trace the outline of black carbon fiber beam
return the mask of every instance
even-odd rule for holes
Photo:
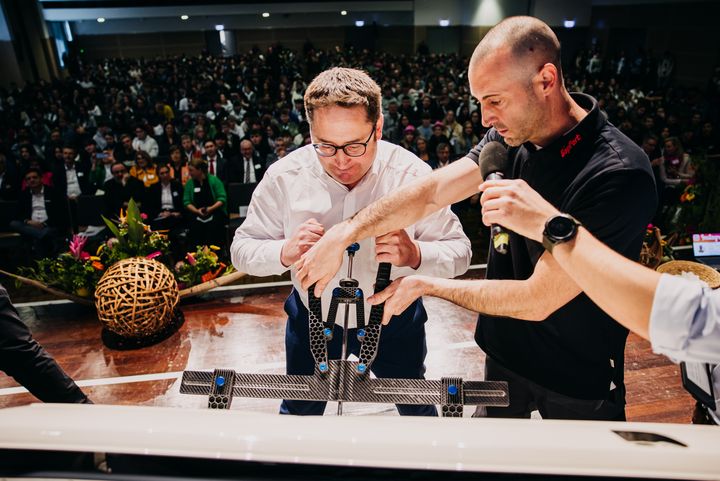
[[[509,405],[509,399],[507,383],[495,381],[464,381],[456,377],[453,382],[445,380],[400,379],[386,378],[382,379],[360,378],[354,375],[357,371],[357,363],[350,361],[330,361],[330,367],[327,376],[303,376],[295,375],[235,373],[232,395],[240,397],[321,401],[335,401],[396,404],[477,405],[505,407]],[[180,392],[184,394],[207,395],[213,391],[214,373],[209,371],[185,371],[181,383]],[[345,381],[342,389],[336,389],[342,368],[345,372]],[[449,387],[454,384],[458,389],[453,396]]]
[[[322,310],[321,299],[314,295],[315,283],[308,290],[308,308],[310,346],[312,355],[315,361],[316,372],[325,375],[329,369],[327,349],[327,339],[322,318]]]
[[[209,395],[208,406],[211,409],[230,409],[231,403],[232,403],[234,379],[236,374],[234,370],[220,369],[216,369],[213,374],[211,390]]]

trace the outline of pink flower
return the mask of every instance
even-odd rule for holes
[[[140,215],[142,220],[147,220],[148,216],[144,213],[141,213]]]
[[[152,253],[147,255],[146,258],[147,259],[153,259],[162,255],[162,252],[160,251],[156,251]]]
[[[175,270],[179,272],[186,264],[182,261],[178,261],[175,265]]]
[[[69,244],[70,252],[74,258],[83,260],[90,257],[87,252],[83,252],[83,248],[87,242],[87,238],[76,234],[73,237]],[[84,253],[86,257],[82,258]]]
[[[118,239],[114,237],[107,240],[106,244],[108,248],[112,248],[117,244],[119,243],[119,239]]]
[[[651,223],[650,222],[647,226],[647,229],[653,229],[654,227],[655,226]]]
[[[186,257],[186,261],[187,260],[189,264],[194,266],[196,264],[196,260],[193,255],[192,253],[188,253]]]
[[[90,257],[91,257],[89,253],[85,251],[81,251],[79,255],[79,259],[84,261],[90,259]]]

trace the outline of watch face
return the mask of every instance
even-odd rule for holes
[[[576,227],[574,222],[567,217],[557,216],[550,220],[547,225],[547,234],[551,237],[557,239],[565,239],[573,233]]]

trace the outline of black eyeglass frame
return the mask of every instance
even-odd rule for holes
[[[341,146],[337,146],[333,144],[325,143],[313,143],[312,146],[319,155],[323,157],[332,157],[336,155],[338,150],[343,150],[344,153],[350,157],[359,157],[365,154],[367,149],[367,146],[375,134],[377,126],[377,123],[375,123],[369,136],[365,142],[353,142],[347,143]],[[346,149],[351,146],[362,146],[362,152],[353,154]],[[320,148],[331,148],[334,150],[331,154],[322,152]]]

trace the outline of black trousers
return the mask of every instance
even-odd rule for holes
[[[0,370],[12,377],[38,399],[44,402],[69,403],[91,403],[88,398],[39,343],[33,337],[27,326],[22,322],[16,310],[12,304],[5,288],[0,284]]]
[[[617,387],[609,392],[606,399],[593,400],[577,399],[547,389],[513,372],[488,356],[486,360],[486,380],[501,381],[508,381],[510,404],[507,408],[496,407],[478,408],[474,417],[519,418],[530,418],[532,411],[537,409],[543,419],[595,420],[618,421],[626,421],[625,412],[624,387]]]

